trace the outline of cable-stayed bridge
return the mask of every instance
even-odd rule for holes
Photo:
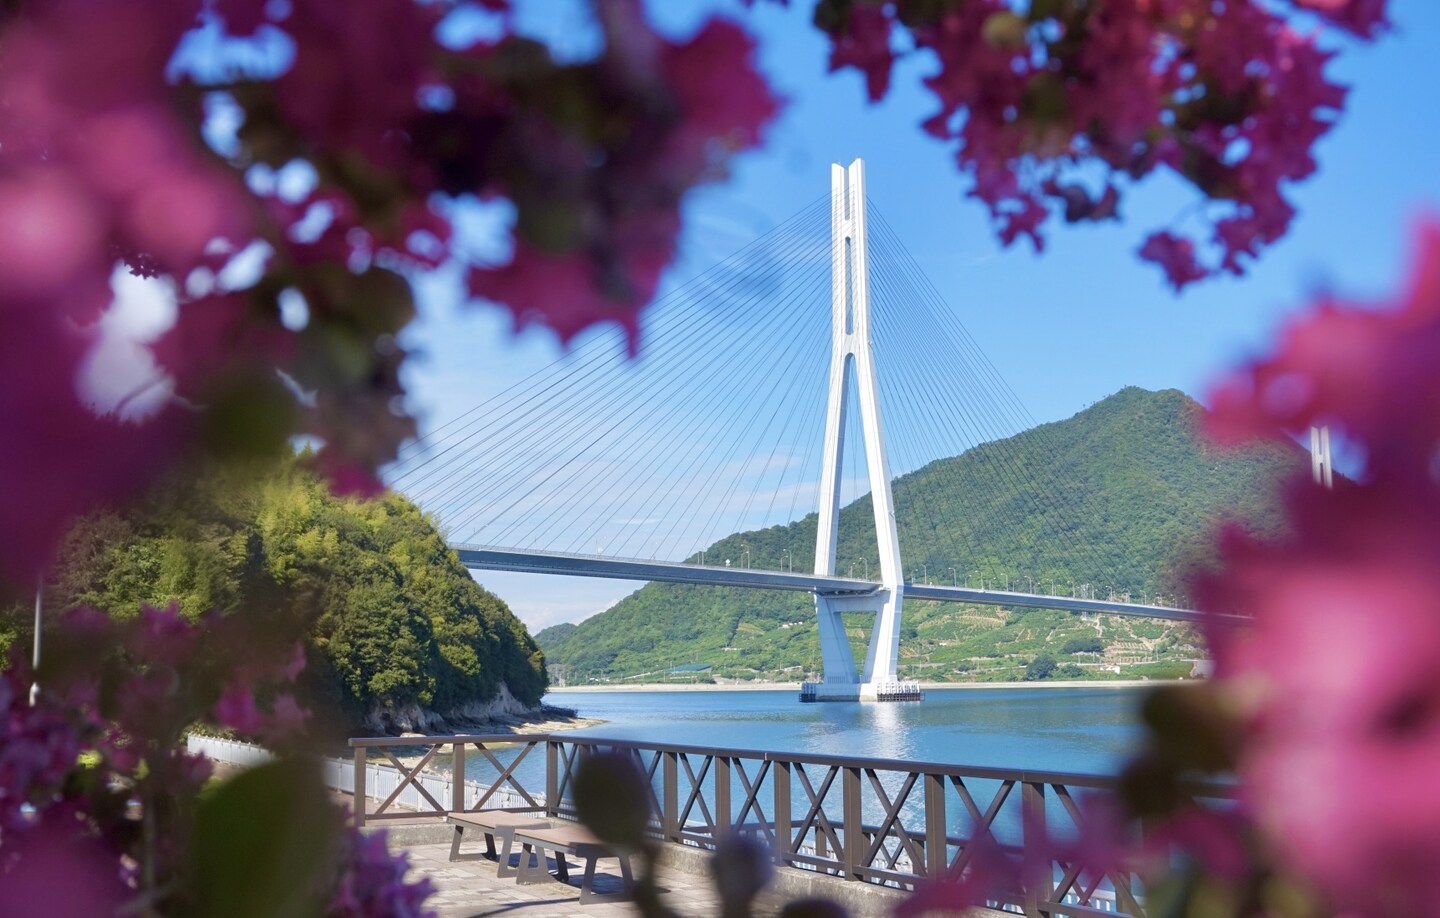
[[[863,163],[832,167],[832,193],[657,303],[637,360],[603,334],[441,427],[402,456],[390,479],[438,519],[464,564],[471,568],[811,593],[815,600],[825,681],[807,686],[806,700],[886,700],[919,697],[919,687],[897,679],[901,615],[905,598],[1191,620],[1199,614],[1131,598],[1136,578],[1077,536],[1062,482],[1046,481],[1009,451],[1006,438],[1034,424],[865,195]],[[1030,554],[1068,558],[1064,569],[1019,571],[987,538],[987,520],[1023,520],[1042,545]],[[951,507],[952,457],[966,452],[994,487]],[[874,615],[866,661],[857,667],[845,635],[844,613]],[[1035,590],[1047,577],[1070,595]],[[896,478],[921,484],[891,490]],[[1074,582],[1076,565],[1090,578]]]

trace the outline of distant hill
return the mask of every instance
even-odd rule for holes
[[[573,623],[563,622],[546,628],[535,634],[533,638],[542,651],[550,646],[558,644],[575,632],[579,626]]]
[[[907,580],[1017,586],[1026,591],[1152,599],[1159,593],[1178,603],[1188,567],[1209,562],[1207,533],[1221,517],[1233,518],[1258,534],[1276,533],[1282,524],[1274,485],[1306,461],[1300,447],[1274,442],[1240,451],[1218,448],[1197,437],[1203,407],[1178,390],[1151,392],[1131,386],[1073,416],[936,462],[894,480],[892,485]],[[812,598],[804,594],[651,583],[577,627],[555,626],[536,636],[550,663],[566,665],[570,683],[602,680],[797,679],[820,664]],[[1132,676],[1185,674],[1200,653],[1190,628],[1145,620],[906,601],[901,646],[901,675],[943,680],[1024,678],[1024,665],[1043,652],[1056,657],[1055,677],[1070,678]],[[710,559],[749,557],[754,567],[780,569],[792,557],[796,568],[813,560],[817,517],[813,514],[792,524],[730,535],[705,550]],[[869,496],[847,505],[841,512],[837,565],[841,572],[878,569]],[[852,618],[850,632],[861,660],[869,622],[864,615]],[[671,669],[712,665],[703,676]]]

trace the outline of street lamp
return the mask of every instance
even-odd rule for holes
[[[952,587],[958,586],[958,578],[956,568],[950,566],[949,570],[952,575]],[[968,577],[967,579],[967,587],[968,585]]]
[[[740,567],[748,569],[750,552],[748,547],[742,548],[742,555]]]
[[[787,571],[793,572],[793,557],[790,550],[787,548],[782,550],[782,555],[786,562]]]
[[[928,586],[928,565],[922,562],[922,578],[924,583]]]
[[[861,560],[863,565],[864,575],[864,579],[869,580],[868,567],[868,558],[862,558]]]

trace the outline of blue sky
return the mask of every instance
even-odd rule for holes
[[[788,102],[762,149],[738,159],[730,181],[698,191],[687,201],[681,260],[667,278],[673,284],[694,275],[827,192],[829,163],[866,159],[869,196],[1037,421],[1062,419],[1127,385],[1182,389],[1200,398],[1220,371],[1266,349],[1278,327],[1321,288],[1365,299],[1395,290],[1406,261],[1408,227],[1421,213],[1440,211],[1440,180],[1433,166],[1440,139],[1440,5],[1430,0],[1391,0],[1396,30],[1373,46],[1335,39],[1343,53],[1330,72],[1354,88],[1339,126],[1318,144],[1319,173],[1290,191],[1300,211],[1287,238],[1266,252],[1245,278],[1208,281],[1174,296],[1155,267],[1138,262],[1133,253],[1150,228],[1181,226],[1194,198],[1175,181],[1155,178],[1127,194],[1121,223],[1075,229],[1051,222],[1046,251],[1036,256],[1025,243],[1001,250],[980,205],[963,198],[969,181],[954,168],[951,149],[923,134],[917,126],[935,107],[918,81],[931,65],[921,57],[901,64],[888,99],[868,105],[858,73],[825,74],[825,42],[807,21],[812,3],[795,0],[789,9],[765,2],[748,11],[737,3],[651,4],[667,32],[688,34],[712,7],[742,21],[759,37],[761,66]],[[513,336],[506,316],[491,306],[458,303],[452,288],[440,283],[425,286],[420,320],[407,339],[421,353],[406,377],[415,405],[430,422],[442,422],[561,353],[552,335],[539,330]],[[532,627],[581,618],[605,607],[629,591],[626,583],[486,574],[481,580],[501,594]],[[595,41],[576,2],[540,0],[520,5],[523,27],[556,43],[564,53],[583,56]]]

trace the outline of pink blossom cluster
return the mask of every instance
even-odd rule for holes
[[[228,728],[282,750],[295,743],[307,715],[287,689],[304,667],[304,652],[283,633],[243,615],[188,622],[173,609],[144,608],[139,616],[124,622],[83,608],[67,614],[47,638],[47,667],[38,675],[44,685],[33,705],[27,699],[34,674],[18,656],[0,674],[0,887],[0,914],[108,914],[130,902],[151,902],[186,869],[197,797],[213,771],[209,759],[187,752],[180,737],[197,719]],[[406,883],[407,861],[387,855],[383,836],[361,837],[352,832],[337,839],[335,886],[327,913],[334,916],[419,915],[432,887],[426,882]],[[136,812],[153,821],[155,832],[137,833]],[[173,900],[159,911],[172,913]]]
[[[385,832],[365,834],[351,828],[344,837],[345,854],[342,859],[346,865],[326,910],[326,918],[420,918],[434,913],[424,909],[424,902],[434,891],[433,883],[427,878],[411,883],[404,880],[409,867],[408,854],[402,852],[393,856],[388,852]]]
[[[302,433],[323,443],[316,462],[344,490],[375,490],[374,472],[414,430],[401,400],[399,332],[414,314],[410,278],[458,257],[448,212],[466,196],[514,205],[513,253],[504,265],[469,264],[469,291],[510,308],[518,323],[545,322],[567,339],[591,323],[610,320],[630,329],[674,256],[681,201],[690,187],[722,176],[731,155],[757,145],[778,104],[753,66],[753,42],[736,24],[715,18],[679,42],[656,33],[634,0],[596,5],[606,47],[593,61],[560,64],[543,45],[502,28],[500,37],[453,48],[436,37],[448,4],[383,0],[354,7],[322,2],[159,0],[63,0],[22,6],[0,28],[0,420],[14,444],[0,455],[0,473],[8,483],[0,514],[0,576],[26,586],[44,569],[68,520],[97,503],[122,500],[192,448],[222,455],[274,452]],[[174,326],[150,346],[170,400],[142,421],[102,416],[83,397],[77,380],[96,345],[116,265],[167,283],[180,303]],[[294,53],[272,73],[245,66],[183,66],[182,39],[224,27],[236,42],[282,32]],[[215,278],[232,254],[255,243],[267,247],[262,272],[240,289],[222,287]],[[297,199],[254,180],[258,170],[305,166],[316,178]],[[211,143],[208,105],[226,98],[242,118],[232,144]],[[305,322],[282,323],[287,298],[304,304]],[[491,14],[508,18],[508,3],[488,0]]]
[[[1018,5],[1001,0],[845,0],[822,0],[816,18],[832,37],[831,68],[852,67],[863,70],[872,101],[886,95],[901,33],[938,62],[938,70],[924,81],[941,106],[923,128],[938,138],[957,141],[956,164],[975,178],[971,194],[988,206],[1004,245],[1027,236],[1038,250],[1043,246],[1042,226],[1056,212],[1069,223],[1117,218],[1121,187],[1164,168],[1193,186],[1207,201],[1208,240],[1166,229],[1149,236],[1139,256],[1160,266],[1175,289],[1222,271],[1242,275],[1248,261],[1284,234],[1294,213],[1283,186],[1314,173],[1313,145],[1329,130],[1344,103],[1345,91],[1323,72],[1332,55],[1270,3],[1253,0],[1056,0]],[[1294,0],[1291,13],[1319,20],[1361,39],[1373,38],[1385,24],[1385,0]]]
[[[1277,352],[1222,384],[1214,395],[1213,430],[1224,439],[1302,434],[1312,425],[1328,425],[1358,458],[1357,481],[1339,480],[1332,492],[1303,481],[1288,494],[1289,534],[1277,543],[1261,543],[1233,532],[1225,536],[1223,569],[1200,583],[1204,608],[1253,616],[1253,625],[1212,629],[1220,690],[1243,724],[1238,769],[1250,808],[1284,865],[1310,879],[1347,914],[1428,914],[1440,890],[1440,797],[1433,779],[1440,769],[1440,553],[1440,480],[1436,458],[1440,435],[1440,223],[1421,227],[1416,266],[1409,288],[1392,304],[1345,304],[1328,299],[1284,331]]]
[[[76,378],[96,336],[97,320],[111,302],[110,279],[116,264],[128,259],[137,271],[180,276],[211,261],[206,248],[215,241],[245,236],[245,198],[235,177],[210,163],[176,110],[173,89],[164,82],[164,67],[188,20],[169,4],[146,3],[146,11],[121,5],[63,0],[9,20],[0,32],[0,285],[0,426],[10,432],[0,458],[0,474],[7,483],[0,505],[0,571],[27,581],[43,568],[69,517],[96,501],[122,497],[147,480],[186,435],[192,418],[174,408],[142,428],[95,416],[80,395]]]

